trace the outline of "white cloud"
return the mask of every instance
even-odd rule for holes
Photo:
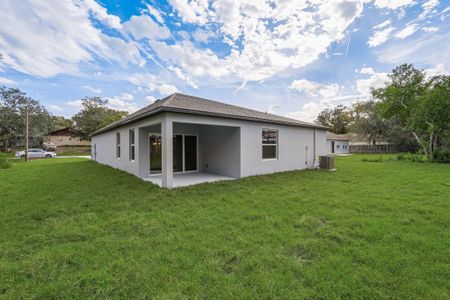
[[[405,6],[409,6],[415,3],[415,1],[413,0],[375,0],[375,6],[380,8],[395,9],[400,8]]]
[[[406,14],[406,12],[404,8],[400,8],[398,11],[397,15],[397,19],[400,20],[404,18]]]
[[[98,88],[96,88],[90,85],[84,85],[83,88],[97,94],[102,92],[102,90]]]
[[[319,101],[317,102],[311,101],[306,103],[302,106],[300,110],[292,112],[287,113],[286,116],[287,117],[303,121],[311,122],[315,121],[320,112],[328,108],[332,107],[331,103],[327,101]]]
[[[310,97],[316,97],[320,96],[323,98],[318,98],[307,102],[303,104],[300,110],[288,113],[286,116],[292,118],[307,121],[314,121],[317,117],[319,113],[325,109],[335,107],[338,105],[344,105],[348,106],[357,101],[366,100],[370,99],[370,92],[371,88],[378,88],[383,87],[388,80],[388,73],[376,73],[371,67],[365,67],[356,71],[370,77],[365,79],[360,78],[356,80],[356,93],[348,95],[339,95],[339,90],[335,87],[338,85],[323,85],[306,81],[298,83],[299,87]],[[330,88],[330,92],[326,92],[321,95],[317,90],[322,88],[325,89]]]
[[[369,38],[369,39],[368,43],[369,47],[374,47],[378,46],[382,44],[388,40],[391,34],[394,29],[394,27],[389,27],[383,30],[373,32],[375,33]]]
[[[107,106],[108,106],[113,109],[125,111],[130,112],[130,113],[135,111],[139,109],[139,107],[137,107],[136,103],[133,102],[134,98],[132,94],[126,93],[121,93],[123,94],[110,98],[106,98],[107,102],[108,100]]]
[[[198,84],[187,75],[179,68],[171,66],[169,66],[168,69],[173,72],[174,72],[177,77],[185,82],[190,86],[195,89],[197,89],[199,88]]]
[[[426,32],[437,32],[439,30],[438,27],[423,27],[420,29]]]
[[[391,19],[390,21],[389,19],[373,27],[374,29],[378,30],[383,28],[389,25],[391,25],[392,21],[391,23]]]
[[[114,15],[112,15],[108,14],[106,9],[100,5],[94,0],[85,0],[82,2],[80,2],[76,4],[82,5],[84,4],[96,18],[104,24],[112,28],[116,29],[120,29],[121,25],[120,18]]]
[[[360,95],[365,97],[370,95],[371,88],[378,88],[383,87],[388,80],[388,74],[386,73],[374,73],[367,79],[357,79],[356,82],[356,89],[360,94]]]
[[[74,100],[72,101],[67,101],[66,103],[67,105],[72,107],[75,108],[80,109],[82,106],[82,100]]]
[[[52,104],[47,106],[49,107],[49,109],[53,111],[59,112],[63,111],[58,105]]]
[[[184,22],[192,23],[196,23],[202,25],[204,25],[207,21],[208,13],[209,15],[208,9],[209,3],[206,1],[197,1],[177,0],[168,0],[172,7],[176,8],[177,13],[181,17]]]
[[[297,111],[287,113],[286,116],[287,117],[304,121],[312,122],[315,121],[320,112],[328,108],[332,108],[338,105],[350,105],[356,101],[361,95],[344,95],[346,96],[341,96],[333,98],[323,99],[316,101],[310,101],[302,105],[301,109]]]
[[[433,67],[423,70],[426,72],[427,78],[430,78],[434,76],[441,75],[448,75],[450,74],[450,70],[445,67],[442,63],[440,63]]]
[[[178,91],[176,87],[172,85],[168,84],[163,84],[158,87],[159,94],[166,95],[176,93]]]
[[[435,7],[439,5],[439,0],[429,0],[422,4],[423,12],[419,15],[419,19],[423,19],[427,17],[431,14]]]
[[[213,32],[209,30],[196,29],[193,34],[192,33],[194,39],[198,42],[201,42],[206,43],[212,37],[214,37],[214,32]]]
[[[289,87],[296,90],[304,93],[310,97],[320,97],[329,98],[338,96],[340,91],[340,87],[336,84],[332,84],[328,85],[310,81],[303,79],[293,81]]]
[[[19,84],[15,81],[4,77],[0,77],[0,84],[10,85],[14,85]]]
[[[321,54],[325,54],[332,43],[343,39],[349,25],[362,14],[363,4],[359,1],[329,1],[293,4],[286,1],[274,4],[264,1],[243,1],[221,0],[212,3],[202,0],[171,0],[170,3],[184,22],[202,26],[207,23],[219,29],[217,33],[230,47],[230,54],[223,57],[219,57],[210,51],[196,48],[185,41],[178,42],[174,44],[156,43],[151,44],[157,53],[172,64],[195,77],[208,75],[217,78],[228,76],[240,80],[256,81],[265,79],[285,70],[301,68],[317,60]]]
[[[148,95],[150,96],[146,96],[145,99],[147,102],[151,104],[157,100],[154,96]]]
[[[364,79],[362,78],[357,79],[355,83],[356,87],[356,93],[348,95],[340,95],[339,90],[337,85],[322,85],[306,81],[301,81],[296,84],[309,96],[314,97],[322,96],[321,97],[307,102],[303,104],[300,110],[292,112],[286,114],[287,117],[311,122],[315,120],[320,112],[328,108],[332,108],[338,105],[344,105],[349,106],[358,101],[369,100],[371,88],[378,88],[383,87],[388,80],[388,73],[377,73],[370,67],[366,67],[355,71],[369,77]],[[325,91],[328,87],[330,91],[321,94],[316,90],[323,88]]]
[[[77,74],[79,64],[85,62],[92,62],[97,58],[117,62],[129,61],[135,63],[143,61],[134,44],[121,41],[123,48],[128,48],[127,52],[119,51],[115,48],[118,38],[110,37],[94,26],[91,17],[96,18],[112,27],[119,27],[118,18],[107,14],[105,10],[92,1],[80,2],[54,0],[42,1],[6,1],[0,1],[0,18],[3,24],[14,24],[10,26],[0,26],[0,47],[4,56],[4,62],[7,66],[20,72],[42,77],[50,77],[59,74]],[[121,55],[128,53],[126,57]]]
[[[161,11],[160,11],[157,9],[148,4],[146,4],[149,14],[153,16],[160,24],[164,24],[165,23],[163,18],[162,15]]]
[[[170,37],[170,32],[168,28],[164,26],[160,26],[155,22],[147,15],[142,15],[140,16],[132,16],[129,21],[125,22],[123,25],[124,29],[132,34],[134,38],[138,40],[146,38],[149,39],[166,39]]]
[[[410,36],[416,32],[418,28],[417,25],[418,24],[409,24],[403,29],[395,35],[397,38],[404,39]]]
[[[202,76],[209,75],[215,77],[221,77],[230,74],[230,67],[225,60],[221,59],[208,49],[202,49],[202,50],[195,48],[191,42],[185,41],[178,44],[168,45],[166,43],[157,41],[149,41],[150,45],[160,58],[168,62],[178,65],[180,69],[194,76]]]
[[[269,106],[268,112],[273,114],[277,114],[282,108],[283,107],[279,105],[275,105],[273,104]]]
[[[431,35],[416,35],[408,39],[403,40],[401,43],[392,43],[388,46],[375,52],[380,63],[401,64],[405,62],[409,62],[418,65],[436,65],[445,62],[450,62],[450,43],[448,42],[450,39],[450,32],[440,31]],[[439,49],[439,51],[432,51],[435,49]]]
[[[364,67],[356,71],[362,74],[366,74],[371,75],[375,73],[376,72],[372,69],[374,68],[368,67]]]
[[[136,74],[131,76],[127,78],[131,83],[139,87],[146,89],[151,92],[158,91],[161,95],[165,95],[174,93],[178,91],[176,87],[173,85],[162,82],[159,78],[152,74],[146,73],[142,73],[140,74]]]

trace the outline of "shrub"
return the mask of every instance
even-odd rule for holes
[[[450,163],[450,150],[438,150],[433,153],[433,157],[432,158],[433,162],[444,163]]]
[[[396,156],[396,160],[401,161],[409,161],[422,163],[428,161],[427,157],[424,155],[419,153],[415,154],[411,153],[401,153]]]
[[[11,167],[12,165],[10,161],[4,156],[0,154],[0,169],[6,169]]]
[[[362,158],[361,161],[364,162],[383,162],[383,157],[381,156],[378,158]]]

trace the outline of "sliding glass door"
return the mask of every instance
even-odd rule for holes
[[[161,136],[159,135],[150,135],[149,137],[150,167],[150,174],[157,174],[161,173],[162,168],[161,153]]]
[[[184,171],[193,171],[197,170],[197,136],[193,135],[185,135],[184,138],[184,153],[185,167]]]
[[[176,172],[197,171],[197,135],[173,135],[173,171]],[[150,165],[149,163],[150,174],[160,174],[162,170],[161,136],[158,134],[151,134],[149,137],[149,151]]]
[[[182,172],[183,170],[183,144],[182,135],[175,135],[173,138],[173,171],[176,172]]]

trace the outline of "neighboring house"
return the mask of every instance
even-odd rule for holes
[[[92,138],[92,158],[97,161],[125,171],[163,187],[169,188],[211,181],[238,178],[255,175],[309,168],[313,168],[317,164],[318,156],[326,154],[326,129],[321,126],[206,99],[175,93],[93,133]]]
[[[327,153],[330,154],[345,154],[350,153],[350,145],[351,135],[349,134],[336,134],[329,132],[326,133]]]
[[[44,138],[44,145],[47,147],[52,148],[68,146],[90,146],[92,142],[88,141],[82,140],[78,137],[75,136],[73,130],[69,127],[57,130],[48,133]]]

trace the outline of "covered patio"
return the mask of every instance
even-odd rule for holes
[[[138,131],[139,147],[139,177],[158,186],[167,188],[187,186],[202,183],[240,178],[240,128],[215,124],[195,123],[188,122],[174,118],[163,118],[159,122],[140,127]]]

